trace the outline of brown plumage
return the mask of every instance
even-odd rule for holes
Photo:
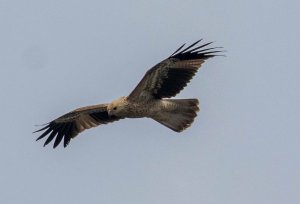
[[[48,144],[55,138],[53,147],[56,148],[63,139],[64,148],[69,144],[70,140],[86,129],[109,123],[125,118],[143,118],[141,117],[151,118],[165,126],[177,132],[181,132],[192,124],[199,110],[197,99],[167,99],[179,93],[190,81],[204,62],[207,59],[218,55],[220,47],[206,48],[212,43],[207,43],[196,47],[200,40],[183,49],[184,45],[179,48],[169,57],[148,70],[145,75],[136,87],[128,96],[117,99],[108,104],[102,104],[80,108],[66,114],[54,120],[35,132],[45,131],[36,139],[39,140],[47,136],[44,146]]]

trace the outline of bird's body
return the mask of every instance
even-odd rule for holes
[[[151,118],[177,132],[180,132],[190,125],[192,123],[197,111],[199,111],[198,104],[199,103],[197,99],[164,99],[142,100],[140,103],[128,101],[128,97],[123,97],[116,100],[109,104],[107,109],[110,116],[115,116],[119,118]],[[178,117],[185,121],[177,121]],[[118,107],[115,111],[114,107]]]
[[[56,137],[54,144],[54,149],[64,138],[64,146],[66,147],[70,141],[74,137],[84,130],[104,124],[126,118],[150,118],[177,132],[181,132],[192,124],[199,110],[197,99],[169,99],[181,91],[193,77],[206,59],[216,56],[219,51],[214,48],[209,48],[201,49],[212,43],[208,43],[194,48],[198,41],[181,51],[184,45],[179,48],[169,57],[156,65],[148,71],[133,91],[127,96],[121,97],[109,103],[79,108],[64,115],[54,120],[41,129],[35,132],[46,130],[37,140],[49,135],[44,145],[48,144]]]

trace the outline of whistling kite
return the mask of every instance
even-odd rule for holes
[[[45,132],[36,139],[38,140],[49,135],[43,146],[50,143],[56,137],[53,147],[54,149],[64,138],[64,148],[68,145],[70,140],[86,129],[111,122],[126,118],[142,118],[144,117],[151,118],[176,132],[180,132],[189,127],[193,122],[199,110],[198,105],[199,103],[197,99],[166,99],[176,95],[185,87],[196,73],[204,61],[209,58],[216,56],[221,51],[216,49],[221,47],[206,48],[213,42],[194,47],[200,40],[183,49],[185,44],[180,47],[169,57],[148,70],[145,75],[133,91],[127,96],[115,100],[110,103],[84,107],[77,109],[62,116],[54,120],[41,129],[35,132],[43,131]]]

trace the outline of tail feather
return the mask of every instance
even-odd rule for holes
[[[184,130],[189,127],[193,123],[194,119],[197,115],[197,113],[199,110],[199,101],[196,99],[163,99],[162,103],[163,103],[161,110],[161,112],[155,117],[153,119],[165,126],[173,130],[173,131],[180,132]]]

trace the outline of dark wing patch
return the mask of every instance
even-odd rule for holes
[[[164,97],[168,98],[173,96],[175,95],[183,89],[192,78],[195,74],[197,70],[193,70],[181,68],[177,68],[179,69],[170,69],[168,72],[168,77],[166,77],[163,81],[161,87],[156,91],[158,92],[153,93],[153,96],[156,98],[160,98]]]
[[[105,124],[121,119],[115,116],[111,117],[108,114],[106,108],[106,104],[101,105],[90,106],[77,109],[58,118],[47,124],[42,128],[33,133],[44,131],[36,140],[39,140],[47,136],[44,146],[48,145],[55,137],[53,148],[55,148],[61,143],[62,139],[64,147],[68,145],[71,139],[75,137],[81,132],[87,129],[98,126],[98,125]]]
[[[147,99],[154,98],[158,99],[172,97],[179,93],[190,81],[204,62],[207,59],[215,56],[219,56],[218,53],[221,52],[220,47],[215,47],[207,48],[212,42],[201,45],[194,47],[202,40],[199,40],[191,45],[184,49],[185,44],[180,47],[168,58],[159,63],[149,70],[147,72],[143,78],[137,86],[132,92],[129,96],[129,100],[138,100],[142,97]]]
[[[78,135],[79,132],[75,124],[77,123],[74,121],[69,122],[59,123],[54,120],[55,121],[53,121],[49,123],[43,128],[34,132],[34,133],[39,132],[44,130],[42,129],[46,129],[44,133],[37,138],[36,141],[37,141],[47,136],[48,136],[44,144],[44,146],[48,145],[55,137],[56,135],[56,138],[54,142],[53,148],[55,148],[59,145],[63,138],[64,140],[64,147],[66,147],[69,143],[71,139]]]

